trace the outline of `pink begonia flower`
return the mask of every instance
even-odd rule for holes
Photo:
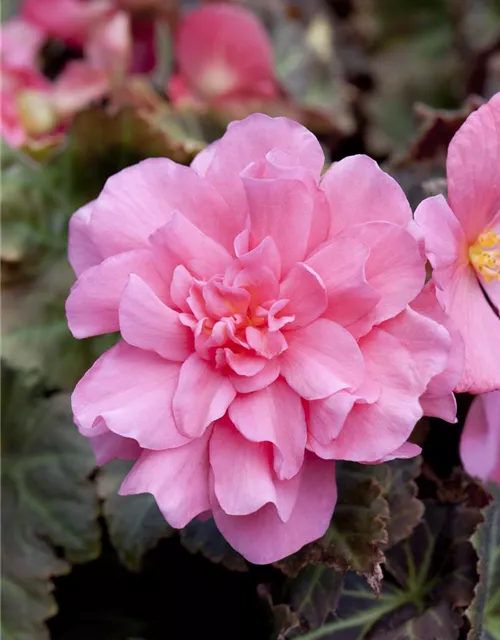
[[[275,75],[272,49],[266,31],[253,14],[244,8],[223,3],[214,3],[196,9],[186,14],[179,23],[175,39],[174,51],[178,70],[169,80],[167,91],[174,104],[189,102],[194,104],[217,103],[254,99],[272,100],[278,96],[278,87]]]
[[[82,61],[74,61],[67,65],[56,81],[52,83],[35,69],[29,68],[2,68],[1,112],[0,125],[0,134],[11,147],[22,148],[30,142],[49,137],[62,132],[64,127],[76,113],[93,102],[103,97],[109,88],[109,76],[103,70],[93,67]]]
[[[326,532],[336,502],[335,459],[372,463],[417,454],[420,448],[407,442],[427,396],[434,400],[433,412],[450,417],[449,394],[456,381],[450,333],[442,324],[432,287],[424,289],[425,259],[409,228],[413,216],[401,188],[368,157],[356,156],[339,161],[321,177],[324,155],[315,136],[292,120],[256,114],[230,125],[225,135],[197,156],[190,168],[166,159],[149,159],[110,177],[98,199],[77,211],[70,223],[69,259],[78,277],[66,304],[69,327],[77,338],[118,331],[123,339],[99,359],[78,384],[72,396],[73,415],[81,433],[90,438],[99,464],[114,458],[138,459],[120,488],[123,494],[151,492],[171,526],[181,527],[200,514],[211,511],[220,530],[233,547],[254,563],[269,563],[290,554]],[[440,409],[437,395],[446,397]]]
[[[38,26],[20,18],[14,18],[1,25],[0,34],[0,56],[1,62],[4,67],[14,68],[36,68],[37,64],[37,58],[45,40],[46,35],[44,31]]]
[[[36,69],[28,67],[7,67],[2,65],[2,78],[0,112],[0,134],[10,146],[18,148],[23,146],[31,136],[36,136],[51,131],[57,126],[52,108],[46,104],[50,89],[50,82],[39,73]]]
[[[115,8],[113,0],[25,0],[22,7],[22,15],[25,20],[40,27],[51,37],[58,38],[70,46],[81,47],[86,43],[89,34],[97,23],[112,14]]]
[[[134,18],[126,11],[121,9],[121,3],[116,0],[47,0],[43,2],[39,0],[27,0],[23,7],[23,17],[43,29],[49,36],[58,38],[70,46],[82,49],[88,62],[96,67],[108,69],[114,78],[123,76],[131,70],[137,73],[147,73],[153,68],[155,55],[154,50],[154,24],[152,20]]]
[[[477,111],[471,114],[450,143],[447,162],[448,201],[442,196],[427,198],[416,210],[415,219],[423,232],[427,254],[434,271],[433,276],[440,302],[463,336],[465,347],[465,364],[463,374],[456,388],[460,392],[480,393],[500,389],[500,104],[500,92]]]
[[[484,481],[493,481],[500,485],[500,390],[480,395],[474,399],[467,415],[460,444],[460,453],[463,464],[468,473],[479,478]]]

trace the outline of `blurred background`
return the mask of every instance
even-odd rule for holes
[[[97,472],[91,451],[72,426],[68,395],[80,377],[116,337],[76,341],[65,326],[64,301],[75,278],[67,261],[67,224],[75,209],[96,197],[110,174],[147,157],[164,156],[188,165],[198,151],[221,135],[229,122],[256,111],[295,118],[313,131],[324,147],[327,164],[356,153],[368,153],[398,179],[414,206],[426,195],[443,191],[445,151],[450,140],[467,115],[500,89],[500,0],[250,0],[229,3],[249,12],[234,23],[207,19],[189,27],[186,15],[222,3],[164,0],[2,0],[1,210],[2,220],[2,584],[2,636],[7,640],[28,640],[51,637],[57,640],[151,640],[206,637],[259,640],[274,636],[275,620],[269,602],[269,585],[279,589],[285,578],[273,567],[249,567],[222,539],[211,522],[193,522],[179,534],[167,526],[149,496],[116,497],[126,464],[115,462]],[[205,74],[212,61],[224,59],[224,73]]]

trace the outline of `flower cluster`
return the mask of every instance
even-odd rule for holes
[[[257,114],[230,125],[225,135],[199,154],[189,168],[165,159],[149,159],[110,178],[98,198],[75,213],[70,226],[70,261],[78,277],[66,304],[69,325],[76,338],[119,331],[122,339],[96,362],[75,388],[72,401],[75,420],[81,433],[89,437],[100,464],[116,457],[137,460],[121,488],[122,494],[152,492],[170,525],[181,528],[197,516],[210,512],[227,540],[251,562],[266,563],[280,559],[325,533],[336,503],[335,460],[371,463],[419,454],[419,448],[407,440],[423,413],[454,421],[456,410],[453,393],[463,374],[463,346],[459,334],[440,304],[435,283],[427,283],[422,239],[405,196],[398,184],[366,156],[348,157],[322,173],[325,158],[317,140],[307,129],[290,120]]]
[[[24,0],[20,15],[2,25],[1,67],[3,75],[1,125],[2,137],[13,147],[24,147],[61,134],[74,115],[95,101],[114,95],[132,74],[147,74],[155,69],[156,61],[156,24],[173,25],[174,21],[161,0]],[[168,81],[167,91],[174,106],[196,106],[247,103],[252,100],[272,100],[278,96],[271,45],[267,33],[252,13],[240,7],[215,3],[186,13],[175,27],[175,71]],[[54,79],[43,74],[42,55],[49,43],[54,41],[65,48],[70,59]]]

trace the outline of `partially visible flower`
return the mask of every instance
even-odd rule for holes
[[[197,515],[211,511],[220,530],[232,545],[254,563],[272,563],[324,534],[336,503],[335,460],[370,462],[417,455],[419,448],[406,442],[422,413],[425,396],[447,396],[455,382],[444,374],[451,361],[451,335],[441,322],[430,287],[423,293],[426,260],[410,230],[412,212],[401,188],[369,158],[357,155],[338,162],[321,177],[324,158],[319,142],[308,130],[293,121],[256,114],[230,125],[224,137],[199,154],[190,168],[165,159],[149,159],[110,178],[97,200],[77,211],[70,224],[69,259],[78,277],[66,304],[68,324],[77,338],[120,330],[122,341],[103,355],[79,382],[71,399],[78,430],[91,439],[99,464],[114,458],[138,459],[121,487],[122,493],[152,492],[170,525],[181,528]],[[448,401],[433,410],[453,419]]]
[[[433,277],[441,304],[463,336],[465,347],[465,368],[456,390],[479,393],[500,389],[500,112],[500,94],[496,94],[488,103],[470,115],[453,139],[449,147],[447,162],[448,202],[441,196],[427,198],[417,209],[415,218],[424,234],[426,250],[433,269]]]
[[[493,481],[500,485],[500,390],[480,395],[473,400],[467,415],[460,444],[460,453],[463,464],[468,473],[479,478],[484,481]]]
[[[36,68],[37,64],[37,58],[45,40],[46,35],[42,28],[21,18],[14,18],[1,25],[0,36],[0,59],[3,67],[30,68]]]
[[[266,32],[255,16],[244,8],[223,3],[213,3],[194,10],[186,14],[179,23],[175,39],[175,55],[177,70],[168,83],[168,93],[173,103],[220,104],[257,99],[274,100],[279,94],[274,68],[272,48]]]
[[[109,86],[109,79],[106,73],[81,61],[74,61],[67,65],[56,81],[52,83],[34,68],[2,68],[2,77],[0,133],[9,145],[19,148],[26,147],[32,142],[48,139],[58,134],[62,134],[64,128],[77,112],[104,96]]]
[[[108,70],[115,80],[118,76],[122,78],[129,72],[145,73],[150,71],[154,62],[154,42],[155,34],[153,26],[153,19],[141,15],[137,18],[122,6],[120,0],[44,0],[26,0],[23,7],[23,17],[43,29],[49,36],[60,39],[70,47],[81,49],[85,57],[91,64]],[[129,7],[139,11],[143,3],[138,2]]]
[[[97,23],[108,18],[114,12],[114,4],[112,0],[25,0],[22,6],[22,15],[24,19],[41,28],[51,37],[59,39],[72,47],[83,47],[93,29]]]
[[[0,132],[8,144],[14,147],[22,147],[29,139],[54,130],[57,126],[57,120],[48,100],[50,89],[50,82],[34,69],[30,68],[11,68],[2,66],[2,72]]]

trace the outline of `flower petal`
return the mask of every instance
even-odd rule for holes
[[[208,455],[208,442],[210,431],[207,431],[203,436],[175,449],[160,451],[144,451],[121,485],[119,493],[123,495],[150,493],[154,496],[161,511],[170,525],[176,528],[183,528],[196,516],[210,509],[208,489],[209,462]]]
[[[159,355],[168,360],[182,362],[194,351],[193,335],[192,331],[180,322],[178,313],[167,306],[161,301],[142,279],[135,275],[131,275],[122,295],[119,310],[120,331],[124,339],[131,345],[147,350],[156,351]]]
[[[119,327],[118,309],[122,294],[131,274],[135,274],[147,283],[161,299],[169,293],[153,262],[151,252],[146,250],[135,250],[107,258],[102,263],[89,268],[84,271],[73,286],[66,302],[66,311],[69,328],[75,337],[80,338],[118,331]]]
[[[95,203],[91,223],[94,240],[104,256],[110,255],[148,245],[150,235],[169,221],[174,211],[178,211],[202,233],[231,251],[234,238],[242,226],[215,190],[192,169],[163,158],[152,158],[127,168],[108,179],[104,188]]]
[[[216,423],[210,442],[210,463],[213,473],[213,489],[218,503],[227,515],[247,515],[256,511],[269,502],[274,504],[281,519],[285,521],[289,518],[294,506],[299,486],[299,479],[282,482],[274,474],[271,462],[270,445],[265,442],[251,442],[244,437],[226,417]]]
[[[121,342],[101,356],[75,387],[72,397],[72,407],[76,422],[84,435],[92,437],[93,431],[98,435],[109,430],[121,436],[135,439],[141,447],[152,449],[162,449],[180,446],[187,441],[177,430],[174,420],[171,406],[179,375],[180,365],[166,361],[155,354],[138,349]]]
[[[276,358],[267,361],[263,369],[251,377],[243,377],[239,375],[234,375],[230,376],[231,381],[236,391],[243,394],[260,390],[265,388],[276,380],[280,373],[280,367],[278,359]]]
[[[273,149],[279,149],[289,153],[318,180],[324,163],[324,154],[316,137],[303,126],[292,120],[283,117],[273,118],[263,114],[255,113],[240,121],[231,123],[222,138],[210,147],[211,161],[204,161],[204,175],[223,197],[243,225],[247,209],[247,201],[243,185],[239,177],[240,173],[251,163],[265,160],[267,153]]]
[[[274,469],[279,479],[287,479],[296,475],[303,461],[307,431],[304,412],[300,397],[280,378],[264,389],[250,394],[237,396],[229,408],[229,416],[238,429],[246,439],[255,442],[271,442],[274,446]]]
[[[189,271],[203,278],[208,278],[216,274],[222,274],[232,261],[231,255],[219,244],[200,230],[180,213],[176,211],[172,215],[169,222],[164,225],[152,234],[151,241],[154,248],[154,253],[157,263],[161,263],[166,259],[170,262],[184,265]]]
[[[456,388],[457,392],[482,393],[495,390],[500,388],[500,319],[488,302],[483,292],[472,267],[468,266],[457,269],[441,293],[438,289],[438,294],[445,310],[463,337],[465,348],[465,362],[463,374]]]
[[[125,438],[114,433],[108,430],[108,431],[94,437],[89,437],[90,444],[96,458],[97,465],[101,466],[114,459],[127,460],[133,460],[139,457],[142,450],[136,440],[129,438]]]
[[[425,262],[421,254],[417,240],[405,229],[388,222],[371,222],[346,229],[341,238],[352,238],[366,245],[370,251],[365,267],[367,281],[380,297],[374,309],[358,321],[349,326],[349,331],[358,336],[365,335],[373,326],[393,317],[405,309],[406,305],[416,297],[423,287],[425,280]]]
[[[340,231],[346,228],[363,223],[375,221],[385,221],[404,228],[411,224],[412,214],[410,206],[402,189],[394,179],[382,170],[374,160],[364,155],[355,155],[343,159],[333,164],[322,178],[321,185],[327,196],[332,214],[330,237],[334,236]]]
[[[359,343],[365,362],[367,379],[376,381],[381,387],[380,397],[373,403],[356,403],[348,415],[337,438],[329,445],[320,446],[314,441],[312,448],[319,456],[331,459],[340,459],[364,462],[376,462],[399,448],[408,438],[414,426],[423,413],[418,399],[426,388],[431,378],[445,368],[449,352],[450,338],[446,330],[437,323],[408,309],[394,319],[374,329]]]
[[[288,349],[280,356],[281,372],[290,386],[303,398],[309,400],[324,398],[342,389],[353,388],[361,384],[364,374],[363,359],[356,343],[350,333],[339,325],[325,319],[319,319],[306,327],[293,331],[287,332]]]
[[[306,326],[321,316],[325,310],[328,304],[326,287],[319,275],[309,266],[303,263],[297,263],[291,270],[281,284],[279,296],[282,299],[288,299],[288,303],[286,306],[286,313],[294,315],[295,319],[287,326],[287,330],[299,327]]]
[[[415,220],[423,233],[426,254],[433,268],[433,280],[440,286],[444,285],[454,271],[459,265],[468,263],[467,244],[465,236],[459,222],[443,196],[440,195],[425,199],[418,207],[415,213]]]
[[[181,368],[178,385],[173,400],[173,410],[177,426],[180,432],[189,437],[200,437],[212,422],[222,417],[233,400],[236,394],[235,388],[229,379],[218,372],[207,362],[199,358],[197,354],[192,354],[184,363]]]
[[[330,461],[325,461],[307,453],[301,473],[299,491],[295,505],[290,517],[286,523],[281,520],[273,504],[267,504],[256,512],[246,516],[231,516],[226,513],[212,496],[212,508],[215,521],[221,532],[231,545],[249,561],[256,564],[268,564],[279,560],[297,551],[306,544],[320,538],[326,531],[330,523],[337,497],[335,478],[335,464]]]
[[[334,238],[317,250],[306,262],[321,278],[325,286],[328,299],[328,306],[323,316],[343,326],[348,326],[365,316],[374,309],[381,297],[377,291],[368,281],[366,277],[366,263],[370,254],[368,246],[354,239]]]
[[[465,468],[470,475],[479,477],[484,481],[494,480],[500,484],[500,391],[493,391],[474,398],[467,415],[460,443],[460,455]]]
[[[314,205],[313,197],[307,186],[299,180],[282,178],[260,178],[258,165],[252,165],[241,175],[247,198],[250,221],[251,242],[257,246],[265,237],[270,236],[274,241],[280,253],[283,274],[287,273],[295,263],[304,259],[306,252]]]
[[[500,120],[500,93],[497,93],[491,100],[469,116],[452,140],[448,148],[447,166],[448,199],[452,210],[459,221],[469,242],[474,242],[479,234],[485,231],[500,219],[500,186],[498,178],[498,166],[500,166],[500,146],[499,142]]]
[[[90,218],[93,205],[92,201],[76,211],[71,218],[69,224],[68,258],[71,266],[77,276],[87,269],[102,262],[102,257],[99,251],[95,245],[90,234]]]

